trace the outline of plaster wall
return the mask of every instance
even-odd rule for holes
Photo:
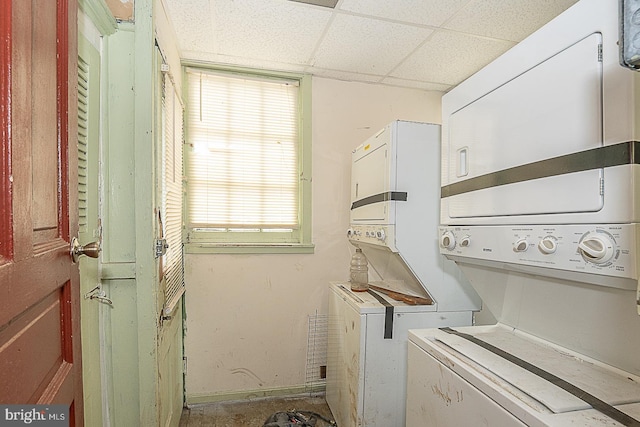
[[[345,238],[349,220],[350,157],[352,149],[394,119],[441,123],[440,106],[442,93],[415,89],[314,78],[312,95],[313,157],[313,238],[315,254],[189,254],[185,255],[186,307],[185,354],[187,358],[186,391],[188,403],[293,393],[304,391],[309,316],[327,314],[328,282],[334,280],[347,280],[352,247]]]

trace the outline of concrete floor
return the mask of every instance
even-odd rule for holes
[[[184,427],[242,427],[246,426],[257,427],[262,427],[267,418],[277,412],[283,412],[294,410],[316,412],[333,421],[333,417],[323,395],[317,396],[303,396],[280,398],[265,398],[240,401],[211,403],[194,405],[183,410],[179,426]],[[319,419],[315,427],[324,427],[328,424]]]

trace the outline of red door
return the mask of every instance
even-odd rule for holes
[[[77,6],[75,0],[1,0],[0,5],[0,404],[69,404],[73,425],[82,425],[82,387],[80,357],[79,314],[79,273],[69,254],[70,238],[77,233],[77,171],[76,113],[76,98]]]

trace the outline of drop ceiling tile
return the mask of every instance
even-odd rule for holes
[[[216,0],[211,3],[213,31],[217,45],[217,53],[287,63],[306,63],[311,55],[332,14],[332,10],[283,0]]]
[[[209,0],[165,0],[167,11],[174,28],[180,50],[187,50],[210,51],[214,49],[215,42],[213,36],[209,4]]]
[[[575,3],[578,0],[530,0],[524,1],[502,0],[473,0],[459,13],[442,27],[468,33],[517,42],[522,40],[527,36]]]
[[[322,68],[383,76],[393,69],[397,64],[425,40],[433,30],[412,26],[349,15],[338,14],[331,24],[314,57],[312,65]]]
[[[386,19],[431,26],[439,26],[457,12],[457,11],[470,0],[395,0],[391,1],[369,0],[343,0],[338,9],[366,15],[369,15]]]
[[[395,77],[437,83],[445,85],[456,85],[487,64],[514,45],[515,43],[478,37],[444,30],[437,30],[428,41],[401,65],[389,75]]]

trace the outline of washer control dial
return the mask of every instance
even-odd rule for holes
[[[578,245],[578,251],[586,261],[596,264],[604,264],[609,262],[613,257],[615,253],[615,243],[612,237],[603,233],[592,232],[585,234]]]
[[[516,252],[525,252],[528,248],[528,241],[525,239],[519,239],[514,243],[513,250]]]
[[[557,240],[555,237],[551,236],[547,236],[542,239],[541,240],[538,245],[539,250],[544,254],[551,254],[557,251]]]
[[[471,241],[470,236],[467,235],[463,237],[462,238],[460,241],[460,246],[463,247],[469,247],[471,243]]]
[[[442,234],[440,242],[442,247],[448,249],[448,250],[452,250],[455,248],[456,244],[455,236],[451,231],[447,231]]]

